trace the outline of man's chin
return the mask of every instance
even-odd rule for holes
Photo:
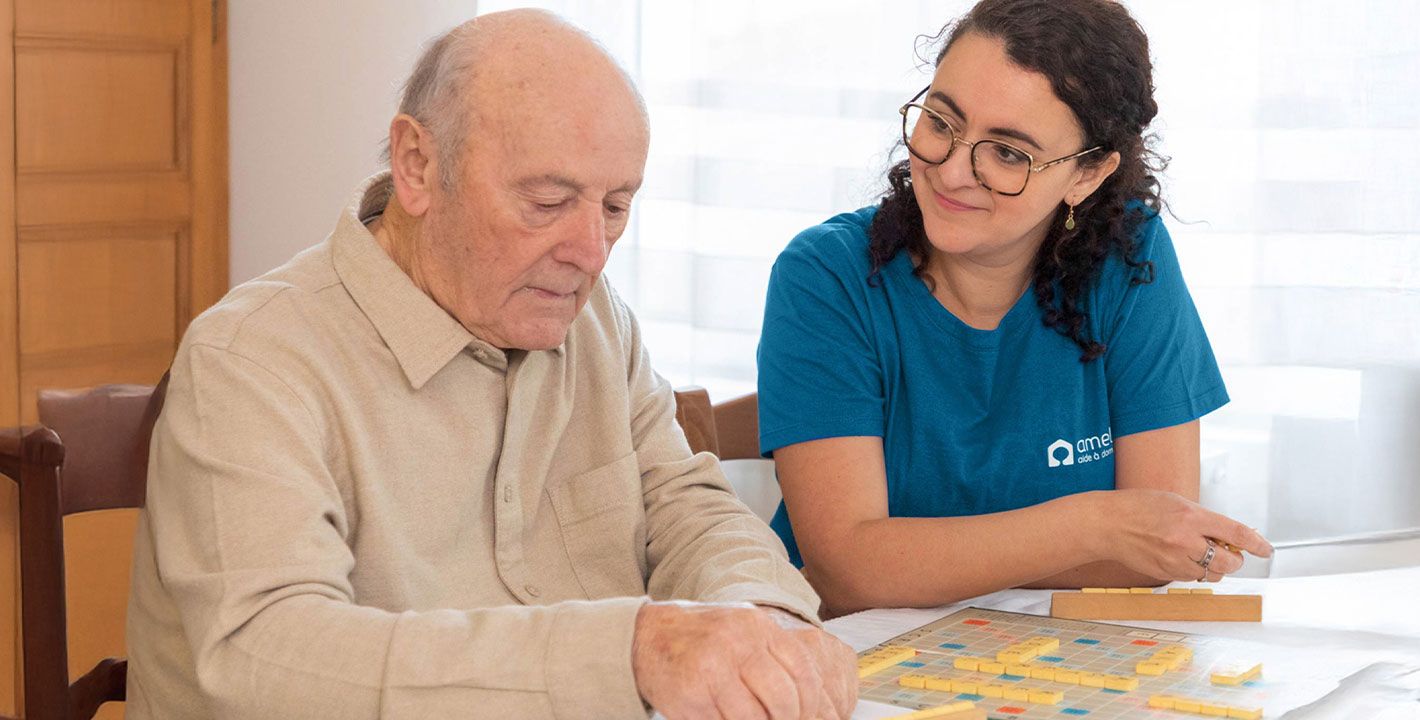
[[[516,336],[510,339],[512,343],[510,347],[527,351],[550,350],[561,346],[565,341],[570,328],[570,323],[561,321],[545,321],[520,329]]]

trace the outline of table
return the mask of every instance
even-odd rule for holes
[[[1420,566],[1373,572],[1275,579],[1226,578],[1215,586],[1216,592],[1264,595],[1263,623],[1162,622],[1132,621],[1125,624],[1305,648],[1339,648],[1374,661],[1328,688],[1318,688],[1318,699],[1279,715],[1270,707],[1268,717],[1284,717],[1288,720],[1335,720],[1354,717],[1381,720],[1420,720]],[[1051,590],[1006,590],[952,605],[929,609],[883,609],[866,611],[828,621],[826,629],[859,651],[967,606],[1048,616]],[[890,717],[907,712],[901,708],[865,701],[860,703],[852,717],[865,720]],[[1181,719],[1188,715],[1169,713]]]

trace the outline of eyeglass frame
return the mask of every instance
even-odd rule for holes
[[[959,144],[966,145],[974,178],[984,188],[991,192],[1010,197],[1018,196],[1024,193],[1031,176],[1050,167],[1104,149],[1098,145],[1085,150],[1037,165],[1032,154],[1007,142],[986,138],[975,141],[966,141],[955,128],[940,112],[916,101],[931,89],[930,85],[920,91],[910,100],[899,108],[899,113],[902,117],[902,136],[904,144],[912,155],[929,165],[938,166],[946,162]],[[1024,155],[1028,161],[1028,171],[1020,190],[1015,192],[1005,192],[990,187],[982,178],[976,166],[975,147],[983,141],[1003,146]],[[941,160],[931,161],[919,154],[912,146],[907,125],[908,110],[914,107],[918,108],[943,123],[950,130],[952,142],[945,155]]]

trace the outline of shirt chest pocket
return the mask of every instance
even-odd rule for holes
[[[578,581],[589,599],[644,594],[646,575],[646,535],[643,494],[637,456],[633,452],[617,460],[573,477],[547,490],[568,557]]]

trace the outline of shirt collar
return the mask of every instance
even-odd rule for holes
[[[507,353],[473,335],[413,283],[377,242],[363,223],[382,212],[392,191],[389,173],[383,172],[368,178],[357,190],[354,200],[342,213],[331,238],[333,266],[350,295],[375,328],[397,361],[412,387],[417,391],[461,352],[467,352],[479,362],[502,371],[507,369]]]

